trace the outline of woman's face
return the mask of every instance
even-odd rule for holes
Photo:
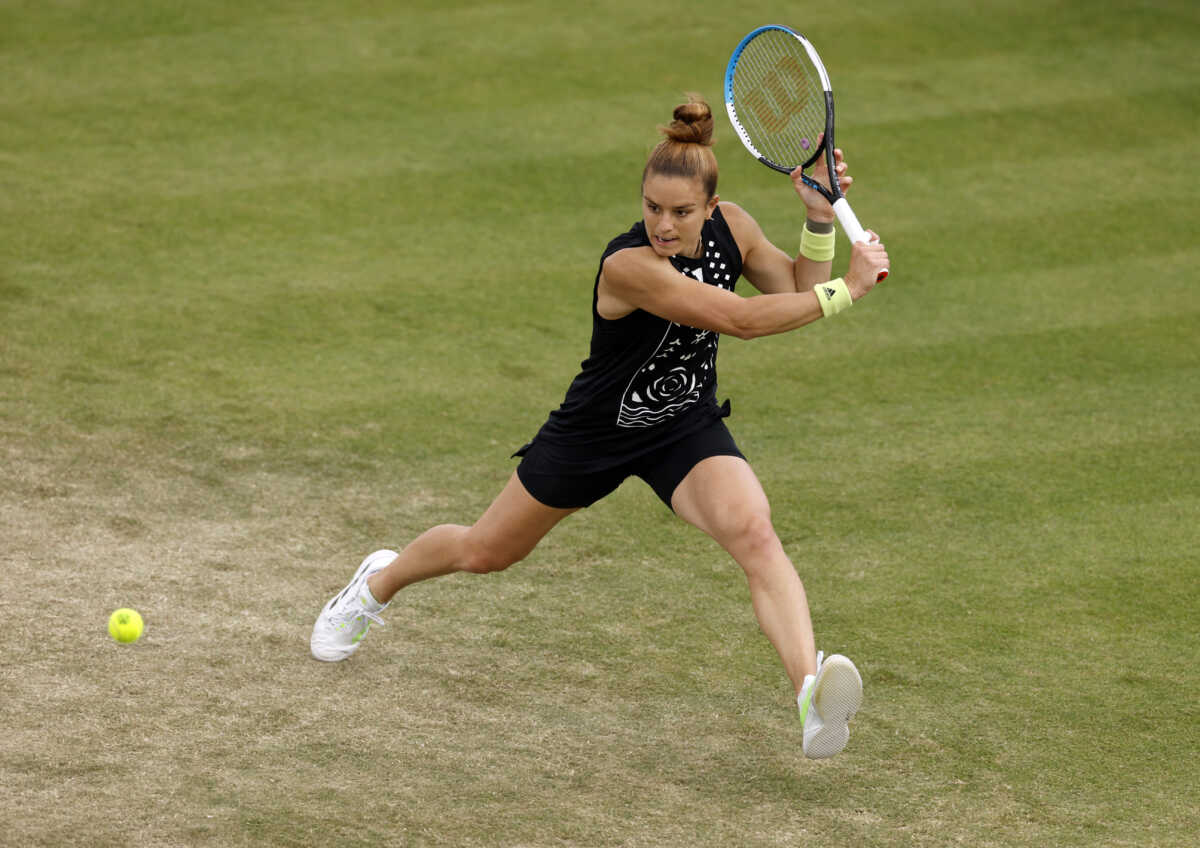
[[[643,214],[645,226],[653,249],[659,256],[668,257],[679,254],[694,258],[701,256],[703,251],[700,244],[702,226],[715,209],[719,199],[715,194],[710,200],[699,179],[650,173],[643,183]]]

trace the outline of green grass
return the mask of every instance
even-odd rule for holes
[[[1185,846],[1195,842],[1199,739],[1200,308],[1196,139],[1200,123],[1200,13],[1191,2],[879,2],[816,15],[771,4],[340,3],[36,3],[0,2],[0,610],[8,626],[0,664],[0,844],[41,845],[772,846]],[[839,136],[856,177],[855,211],[888,241],[893,277],[849,314],[784,337],[723,344],[721,391],[735,402],[731,426],[771,496],[777,528],[808,587],[820,647],[852,655],[864,673],[867,697],[846,753],[823,764],[804,760],[787,679],[755,624],[739,569],[635,482],[557,529],[527,562],[499,576],[441,580],[409,589],[353,662],[330,667],[309,660],[306,642],[314,614],[368,550],[402,544],[433,523],[472,521],[510,474],[510,453],[536,430],[586,354],[591,281],[602,245],[638,217],[637,179],[658,125],[686,90],[717,103],[727,51],[754,25],[794,22],[822,49],[838,92]],[[747,157],[720,118],[721,195],[750,209],[777,244],[794,250],[801,220],[787,185]],[[116,606],[138,607],[148,628],[136,646],[111,643],[104,622]]]

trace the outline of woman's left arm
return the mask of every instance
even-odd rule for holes
[[[723,202],[721,207],[742,252],[744,276],[762,293],[780,293],[812,290],[815,285],[830,280],[833,260],[813,260],[799,253],[793,258],[769,241],[752,217],[734,204]],[[797,168],[791,175],[795,190],[805,202],[807,221],[810,231],[832,232],[835,218],[831,205],[822,195],[806,186],[801,179],[801,169]],[[841,149],[835,149],[835,166],[841,188],[845,193],[854,179],[848,175]],[[828,173],[822,156],[813,167],[812,178],[828,186]]]

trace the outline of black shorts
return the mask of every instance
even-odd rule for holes
[[[716,418],[711,424],[696,432],[605,470],[585,473],[571,472],[569,464],[558,461],[536,440],[522,451],[522,460],[517,469],[518,477],[529,493],[542,504],[555,508],[569,509],[587,507],[613,492],[628,476],[637,476],[644,480],[670,509],[673,492],[695,465],[711,456],[735,456],[745,459],[722,420]],[[561,455],[562,449],[556,447],[555,452]]]

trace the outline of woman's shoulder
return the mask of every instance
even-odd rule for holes
[[[649,269],[656,268],[665,261],[657,255],[651,246],[647,244],[628,244],[606,252],[601,262],[601,275],[615,273],[637,277],[641,276]]]
[[[646,246],[650,244],[643,221],[638,221],[627,231],[618,235],[610,240],[605,249],[602,256],[602,262],[611,255],[621,250],[634,247]]]
[[[730,201],[721,200],[718,204],[717,208],[722,217],[731,229],[736,230],[743,227],[750,226],[757,228],[757,224],[751,215],[739,205]]]
[[[748,212],[738,205],[729,201],[720,201],[717,208],[740,251],[743,256],[764,237],[761,229],[757,222]]]

